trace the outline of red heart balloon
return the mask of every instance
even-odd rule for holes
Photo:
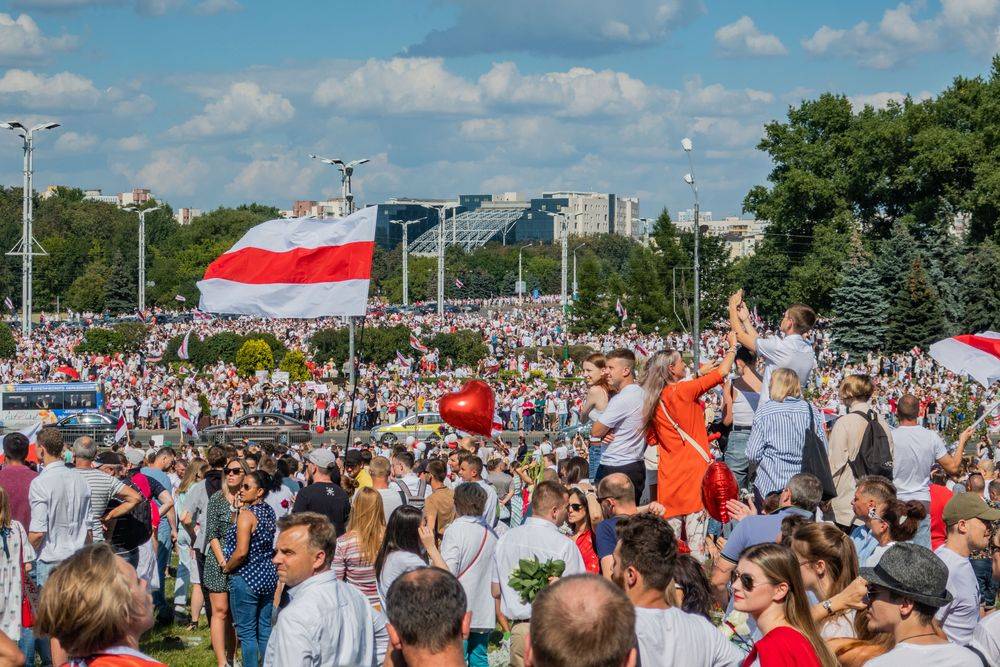
[[[443,420],[455,429],[483,436],[490,437],[495,405],[494,393],[488,384],[480,380],[473,380],[466,383],[460,391],[448,394],[440,399],[439,411]]]
[[[723,461],[714,461],[709,465],[702,482],[702,499],[706,510],[711,517],[723,523],[729,522],[729,517],[726,508],[726,501],[737,499],[738,495],[738,487],[733,473]]]

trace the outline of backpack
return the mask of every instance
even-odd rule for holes
[[[866,420],[867,424],[857,455],[849,464],[856,480],[862,477],[871,475],[880,476],[892,481],[893,477],[893,464],[888,435],[876,417],[873,411],[870,410],[866,413],[852,413],[862,415]]]
[[[408,485],[400,479],[394,479],[396,485],[403,505],[410,505],[422,510],[425,503],[426,481],[421,478],[419,482],[418,489],[416,495],[412,494]]]
[[[147,542],[151,538],[153,529],[153,517],[148,484],[147,482],[145,494],[140,486],[132,479],[127,479],[122,482],[139,493],[141,497],[141,501],[127,513],[115,520],[113,529],[108,541],[117,548],[128,551],[136,548]],[[112,498],[107,507],[111,509],[122,503],[116,498]]]
[[[822,501],[826,502],[837,496],[837,491],[831,473],[827,449],[817,433],[812,406],[806,401],[806,406],[810,419],[809,427],[805,434],[803,446],[801,472],[812,474],[820,481],[822,489]]]

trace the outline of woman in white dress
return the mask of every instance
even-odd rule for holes
[[[29,570],[36,557],[35,552],[28,540],[25,528],[17,521],[12,519],[8,495],[4,489],[0,486],[0,629],[14,644],[18,643],[21,637],[22,575],[22,565]]]
[[[589,387],[587,396],[580,410],[580,421],[593,423],[598,420],[605,409],[612,394],[605,372],[606,360],[604,354],[596,353],[586,358],[582,365],[582,374]],[[591,440],[588,452],[589,476],[592,481],[595,477],[602,451],[601,442]]]

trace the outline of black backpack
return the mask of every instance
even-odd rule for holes
[[[107,540],[114,546],[123,550],[131,550],[140,546],[149,540],[152,534],[152,513],[149,500],[131,479],[126,479],[122,482],[140,494],[141,501],[127,513],[116,519],[111,534]],[[107,505],[109,510],[120,505],[121,501],[116,498],[112,498]]]
[[[826,502],[837,496],[837,491],[831,473],[827,449],[817,432],[812,406],[807,400],[805,403],[810,422],[804,437],[801,468],[800,472],[812,474],[820,481],[822,489],[822,501]]]
[[[866,476],[881,476],[891,481],[893,477],[893,463],[888,434],[879,422],[873,411],[870,410],[866,413],[857,413],[866,419],[867,425],[857,455],[849,464],[856,480]]]

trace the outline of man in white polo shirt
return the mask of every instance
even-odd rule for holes
[[[645,486],[646,469],[643,456],[646,443],[644,411],[645,391],[635,380],[635,354],[628,349],[615,349],[607,355],[606,367],[609,385],[616,392],[599,418],[592,426],[591,437],[602,439],[604,448],[594,480],[595,484],[612,473],[623,473],[632,481],[637,505]]]
[[[816,321],[816,314],[810,307],[802,304],[793,304],[785,311],[780,324],[780,330],[783,336],[762,337],[758,335],[750,319],[749,312],[743,300],[743,290],[740,289],[729,298],[729,315],[731,328],[736,334],[740,344],[757,354],[764,362],[764,372],[758,408],[769,401],[769,385],[772,372],[778,368],[788,368],[796,373],[805,391],[809,376],[816,366],[815,353],[811,345],[803,336],[811,331]]]

